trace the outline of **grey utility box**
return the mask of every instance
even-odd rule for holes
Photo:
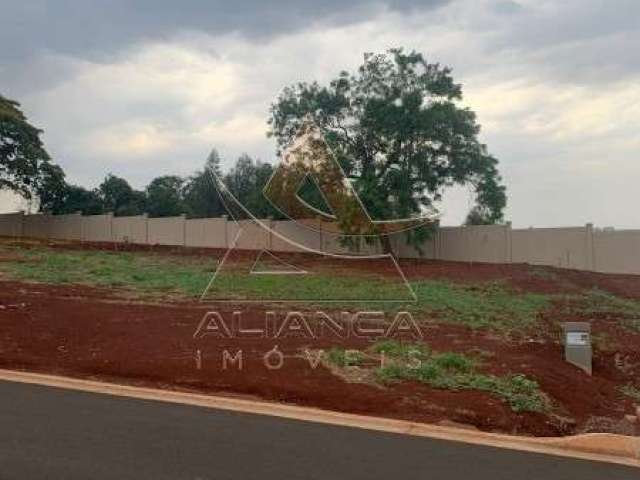
[[[587,322],[567,322],[562,325],[564,334],[563,337],[565,348],[565,360],[570,363],[580,368],[590,375],[592,374],[592,355],[591,332],[591,325]]]

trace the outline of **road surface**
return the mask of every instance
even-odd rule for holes
[[[263,416],[103,395],[0,381],[0,480],[72,480],[76,479],[159,480],[225,480],[360,479],[507,480],[628,480],[640,478],[640,470],[628,467],[398,435]]]

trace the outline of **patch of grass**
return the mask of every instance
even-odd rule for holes
[[[392,357],[392,361],[376,371],[377,377],[385,383],[401,380],[411,380],[427,384],[435,388],[451,390],[475,390],[484,391],[498,396],[508,403],[514,412],[545,412],[548,408],[548,402],[537,383],[523,375],[510,375],[502,377],[480,373],[477,369],[479,363],[477,359],[459,353],[449,352],[435,353],[421,359],[417,364],[407,362],[405,356],[408,346],[397,346],[391,349],[389,344],[383,350]],[[379,347],[374,346],[375,350],[380,351]]]
[[[528,378],[523,374],[505,376],[504,378],[491,375],[477,375],[469,382],[470,388],[489,392],[499,396],[509,403],[512,410],[516,412],[545,412],[548,408],[548,403],[546,398],[541,392],[537,382]]]
[[[9,278],[53,284],[73,283],[109,287],[124,287],[148,294],[173,293],[189,296],[197,296],[201,294],[211,277],[216,265],[216,259],[184,257],[127,252],[73,251],[58,251],[51,249],[31,249],[20,251],[16,257],[16,261],[3,261],[0,265],[0,270]]]
[[[443,353],[434,354],[430,359],[435,367],[442,371],[450,371],[464,373],[469,373],[473,371],[478,363],[475,359],[462,354],[451,352],[445,352]]]
[[[365,357],[364,353],[356,350],[346,350],[342,348],[334,347],[327,352],[327,360],[331,363],[339,367],[357,366],[363,363]]]
[[[237,298],[265,300],[280,300],[284,299],[312,305],[324,301],[331,301],[335,307],[345,306],[355,308],[361,306],[371,308],[373,301],[408,301],[410,297],[405,286],[392,280],[364,277],[356,273],[348,274],[315,273],[307,275],[280,275],[258,274],[251,275],[240,273],[229,272],[217,278],[208,294],[208,298]],[[376,309],[385,309],[382,303]]]
[[[619,388],[620,392],[624,395],[630,398],[636,402],[640,403],[640,388],[638,388],[631,384],[627,384]]]
[[[413,284],[418,298],[418,305],[420,309],[437,313],[443,321],[462,324],[474,328],[482,328],[489,327],[499,330],[525,330],[535,325],[539,313],[549,307],[551,298],[547,295],[515,292],[505,286],[498,283],[494,283],[475,285],[459,285],[442,281],[424,281]]]
[[[0,271],[10,278],[52,284],[72,283],[125,288],[149,295],[169,293],[189,297],[198,297],[202,295],[213,276],[217,265],[217,258],[150,254],[142,252],[69,251],[43,248],[19,249],[2,246],[0,253],[10,253],[9,257],[0,262]],[[318,274],[300,276],[254,275],[230,271],[217,277],[207,295],[208,299],[287,299],[311,304],[315,301],[329,300],[333,301],[365,299],[391,300],[408,299],[405,287],[383,279],[373,279],[347,275],[341,276]]]
[[[640,332],[640,301],[618,297],[607,292],[597,289],[593,289],[581,299],[580,305],[578,309],[581,313],[588,314],[610,314],[623,317],[622,322],[624,326],[635,331]]]
[[[549,281],[557,281],[558,277],[557,273],[550,269],[539,266],[530,266],[529,270],[529,274],[534,277]]]

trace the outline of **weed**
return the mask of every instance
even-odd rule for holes
[[[469,286],[440,281],[422,281],[414,284],[414,289],[418,297],[418,306],[423,310],[431,311],[438,314],[439,318],[446,322],[463,324],[473,328],[490,327],[497,330],[521,330],[529,328],[536,323],[538,314],[549,306],[549,296],[529,293],[525,294],[515,292],[498,283],[493,283]]]
[[[624,317],[621,321],[622,325],[629,329],[640,332],[640,301],[631,299],[621,298],[607,292],[597,289],[592,289],[587,295],[582,298],[581,305],[577,308],[581,313],[590,314],[611,314]]]
[[[640,403],[640,389],[629,383],[629,384],[623,386],[619,389],[622,394],[630,398],[636,402]]]
[[[404,345],[393,345],[393,341],[374,345],[375,351],[382,351],[389,355],[392,361],[376,371],[376,375],[379,380],[385,383],[402,380],[411,380],[427,384],[435,388],[451,390],[475,390],[484,391],[498,396],[508,403],[514,412],[545,412],[548,408],[548,402],[537,383],[523,375],[510,375],[502,377],[477,372],[478,363],[477,359],[458,353],[452,352],[435,353],[422,358],[418,366],[407,363],[405,353],[411,347]]]
[[[362,352],[355,350],[346,350],[341,348],[333,347],[328,351],[327,356],[328,361],[333,364],[339,367],[343,367],[356,366],[360,365],[364,360],[365,356]]]

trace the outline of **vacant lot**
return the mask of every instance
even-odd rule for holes
[[[432,422],[453,421],[485,429],[537,435],[558,435],[591,431],[638,433],[636,425],[625,419],[640,398],[640,277],[605,275],[520,265],[481,265],[410,260],[401,264],[411,291],[391,264],[382,260],[348,266],[306,255],[288,255],[284,260],[312,273],[305,275],[246,274],[255,264],[255,254],[248,252],[229,258],[222,273],[209,285],[224,252],[138,248],[117,251],[108,246],[4,241],[0,245],[0,366],[211,393],[249,396],[352,412]],[[591,321],[595,344],[594,375],[590,377],[562,361],[561,321]],[[408,311],[423,335],[418,339],[410,329],[395,332],[395,338],[342,336],[316,328],[326,316],[343,325],[356,322],[355,311],[369,311],[360,326],[371,331],[391,325],[399,312]],[[234,330],[230,337],[219,330],[203,332],[201,319],[212,310],[219,311],[225,327]],[[206,290],[205,302],[198,301]]]

